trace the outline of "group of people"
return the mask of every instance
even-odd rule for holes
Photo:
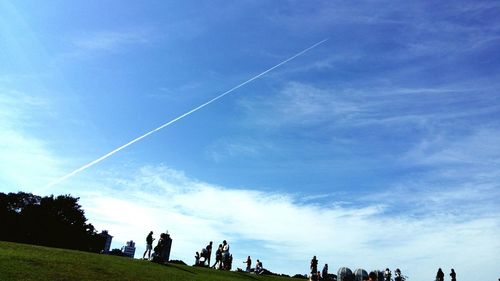
[[[229,251],[230,247],[225,239],[218,247],[215,254],[215,263],[211,267],[211,268],[227,270],[231,270],[232,266],[232,262],[233,258]],[[201,254],[198,252],[196,252],[195,257],[195,266],[210,266],[210,262],[213,242],[211,240],[206,247],[201,250]]]

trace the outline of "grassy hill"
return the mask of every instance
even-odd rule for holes
[[[203,268],[170,264],[165,266],[146,261],[120,257],[68,250],[5,242],[0,241],[0,281],[31,280],[35,281],[44,280],[70,281],[81,280],[97,281],[95,280],[116,281],[130,280],[139,281],[216,281],[237,280],[246,281],[258,280],[265,281],[283,281],[300,280],[290,278],[271,276],[263,276],[244,273],[227,272]]]

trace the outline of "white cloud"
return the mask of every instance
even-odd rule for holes
[[[231,243],[237,267],[247,255],[263,260],[267,267],[274,271],[292,273],[306,273],[309,259],[314,255],[318,256],[321,262],[328,262],[332,270],[344,265],[369,269],[392,267],[400,267],[413,279],[431,278],[438,267],[454,266],[464,279],[472,278],[478,270],[465,261],[464,256],[477,256],[476,263],[482,262],[483,275],[493,274],[495,257],[500,247],[496,234],[500,230],[498,211],[487,216],[482,212],[463,220],[457,214],[432,212],[418,217],[407,216],[402,213],[386,213],[391,202],[377,203],[367,203],[358,207],[344,207],[333,204],[321,205],[300,203],[304,201],[291,194],[269,193],[247,189],[231,189],[194,180],[177,171],[164,167],[149,166],[141,169],[135,175],[117,180],[113,178],[99,184],[90,192],[80,188],[77,195],[82,197],[82,204],[90,221],[100,229],[108,229],[115,238],[115,248],[130,238],[138,243],[137,257],[141,255],[144,248],[142,242],[148,231],[153,230],[157,234],[168,229],[174,239],[172,257],[191,263],[193,254],[210,241],[217,243],[225,239]],[[431,210],[435,203],[431,201],[417,206]]]
[[[124,46],[129,45],[144,44],[150,42],[150,36],[148,31],[143,30],[119,31],[103,30],[90,33],[87,33],[74,40],[73,44],[78,50],[89,51],[111,51],[116,50]]]

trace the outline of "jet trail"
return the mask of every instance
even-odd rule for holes
[[[123,145],[100,157],[65,175],[49,183],[46,187],[51,187],[60,183],[75,175],[80,172],[85,170],[90,167],[102,161],[123,149],[135,143],[160,130],[195,112],[201,109],[223,97],[231,93],[241,87],[255,80],[271,71],[280,66],[296,58],[310,50],[327,41],[329,39],[325,39],[307,48],[285,60],[274,66],[249,79],[232,88],[212,99],[187,112],[164,124],[142,135]]]

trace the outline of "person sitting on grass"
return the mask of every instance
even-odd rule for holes
[[[256,265],[254,272],[257,274],[262,274],[262,273],[264,270],[262,262],[259,260],[257,260]]]

